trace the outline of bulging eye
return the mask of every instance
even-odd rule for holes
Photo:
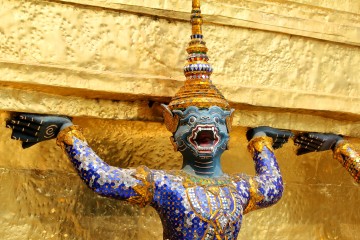
[[[192,116],[190,117],[188,122],[191,124],[195,123],[196,119],[196,117]]]
[[[219,117],[214,117],[214,119],[215,123],[219,123]]]

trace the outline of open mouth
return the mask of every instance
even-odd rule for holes
[[[200,125],[196,126],[192,131],[192,135],[188,137],[189,141],[199,153],[212,153],[214,150],[216,145],[219,143],[220,139],[217,128],[213,125]]]

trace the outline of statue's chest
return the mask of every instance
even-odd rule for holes
[[[242,201],[241,198],[235,190],[231,188],[225,187],[212,187],[208,188],[198,187],[185,188],[186,199],[192,209],[202,218],[209,220],[217,218],[221,215],[225,216],[230,218],[239,216],[242,205]]]
[[[165,238],[174,239],[235,239],[240,229],[242,219],[243,209],[248,200],[248,196],[238,183],[227,176],[223,178],[216,178],[216,179],[196,177],[177,172],[176,174],[163,175],[157,178],[156,187],[154,197],[154,205],[163,221]]]
[[[197,218],[199,222],[198,226],[204,230],[202,236],[203,239],[233,239],[230,237],[236,235],[240,228],[244,205],[247,200],[244,196],[240,195],[231,179],[222,179],[198,181],[191,179],[185,179],[183,182],[183,205],[185,209],[185,219],[184,226],[187,228],[196,228]]]

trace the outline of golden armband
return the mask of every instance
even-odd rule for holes
[[[345,141],[337,145],[334,151],[334,158],[338,160],[347,170],[357,182],[360,182],[360,155],[356,152],[351,144]]]
[[[138,195],[130,197],[127,201],[133,204],[139,205],[140,207],[144,207],[149,204],[150,204],[153,198],[153,194],[154,188],[153,182],[152,175],[149,169],[145,166],[139,166],[136,170],[132,175],[135,178],[141,182],[141,184],[138,184],[132,187],[137,194]]]
[[[264,136],[260,136],[262,137],[256,137],[249,141],[248,146],[248,150],[252,155],[255,151],[259,152],[263,152],[262,151],[265,145],[271,152],[274,152],[272,145],[273,143],[273,139],[270,137]]]
[[[264,199],[264,196],[258,191],[259,187],[257,182],[250,178],[249,180],[250,188],[250,199],[248,204],[244,211],[244,215],[245,214],[253,210],[255,210],[259,208],[256,204]]]
[[[60,131],[57,137],[56,144],[59,146],[63,149],[64,148],[64,144],[69,145],[73,145],[73,137],[75,137],[80,140],[84,142],[86,142],[86,140],[81,131],[82,130],[79,126],[75,125],[71,126],[70,126]]]

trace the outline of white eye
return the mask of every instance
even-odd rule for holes
[[[196,119],[196,117],[192,116],[189,118],[189,123],[191,124],[195,123]]]
[[[214,117],[214,121],[217,123],[219,123],[219,117]]]

